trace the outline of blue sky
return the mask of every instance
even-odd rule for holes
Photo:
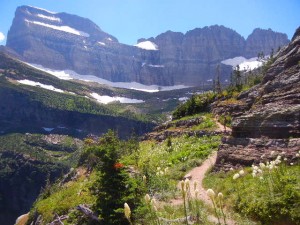
[[[56,12],[66,12],[88,18],[95,22],[101,29],[114,36],[122,43],[131,44],[135,44],[137,39],[142,37],[147,38],[155,36],[168,30],[179,31],[184,33],[197,27],[201,27],[218,24],[234,29],[239,33],[246,38],[251,33],[253,29],[258,27],[286,33],[290,39],[297,27],[300,26],[300,0],[0,0],[0,31],[6,36],[13,19],[15,10],[17,6],[26,5],[31,5],[47,9]],[[1,41],[1,33],[0,35],[0,44],[5,44],[5,39]]]

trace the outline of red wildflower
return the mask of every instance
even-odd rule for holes
[[[118,162],[114,164],[114,168],[117,169],[119,169],[125,166],[121,163]]]

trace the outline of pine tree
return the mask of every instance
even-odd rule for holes
[[[110,131],[102,137],[97,145],[91,146],[89,147],[89,151],[94,153],[100,159],[97,167],[98,177],[96,183],[93,187],[93,192],[96,196],[95,210],[99,213],[100,220],[105,224],[114,225],[127,225],[129,224],[128,220],[124,217],[124,203],[127,202],[133,210],[139,203],[140,196],[137,196],[138,192],[138,184],[135,183],[135,180],[130,177],[124,165],[119,162],[121,149],[124,147],[122,141],[121,142],[113,131]]]

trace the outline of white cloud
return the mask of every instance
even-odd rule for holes
[[[1,43],[4,39],[5,41],[5,36],[1,31],[0,34],[0,41]]]

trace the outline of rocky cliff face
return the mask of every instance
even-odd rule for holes
[[[272,53],[272,49],[276,53],[279,47],[284,47],[287,43],[288,45],[287,39],[287,35],[282,33],[275,32],[270,29],[266,30],[261,29],[257,28],[250,34],[246,40],[244,55],[245,57],[250,58],[256,56],[259,52],[263,52],[266,56]]]
[[[116,38],[104,32],[90,20],[64,13],[54,13],[28,6],[17,7],[15,17],[7,38],[7,46],[14,50],[25,60],[31,63],[39,64],[52,69],[70,69],[82,74],[92,74],[111,81],[134,81],[145,84],[171,85],[176,84],[199,85],[213,78],[216,73],[216,67],[222,60],[238,56],[254,57],[259,52],[264,51],[266,55],[272,50],[288,43],[288,36],[271,31],[257,30],[246,40],[234,31],[223,26],[214,26],[195,29],[184,34],[170,31],[149,39],[140,39],[139,42],[151,41],[157,48],[150,48],[130,46],[119,43]],[[230,66],[222,65],[221,72],[223,81],[229,77],[231,70]]]
[[[54,13],[44,10],[27,6],[17,8],[15,17],[12,26],[8,33],[7,46],[15,50],[22,58],[28,62],[42,65],[48,68],[61,70],[70,69],[75,71],[80,74],[92,74],[111,81],[135,81],[146,84],[158,84],[169,85],[171,80],[163,76],[161,67],[149,66],[159,64],[159,52],[155,51],[148,51],[137,47],[120,44],[116,38],[104,32],[96,25],[92,21],[77,16],[64,13]]]
[[[298,28],[290,44],[281,50],[277,56],[275,61],[267,72],[261,84],[240,95],[240,101],[246,102],[248,110],[240,115],[234,118],[232,124],[232,136],[224,139],[219,151],[217,161],[217,168],[229,169],[230,166],[249,165],[263,161],[272,159],[279,154],[283,154],[289,161],[293,161],[297,152],[300,148],[300,53],[300,28]],[[276,152],[271,154],[272,151]]]

